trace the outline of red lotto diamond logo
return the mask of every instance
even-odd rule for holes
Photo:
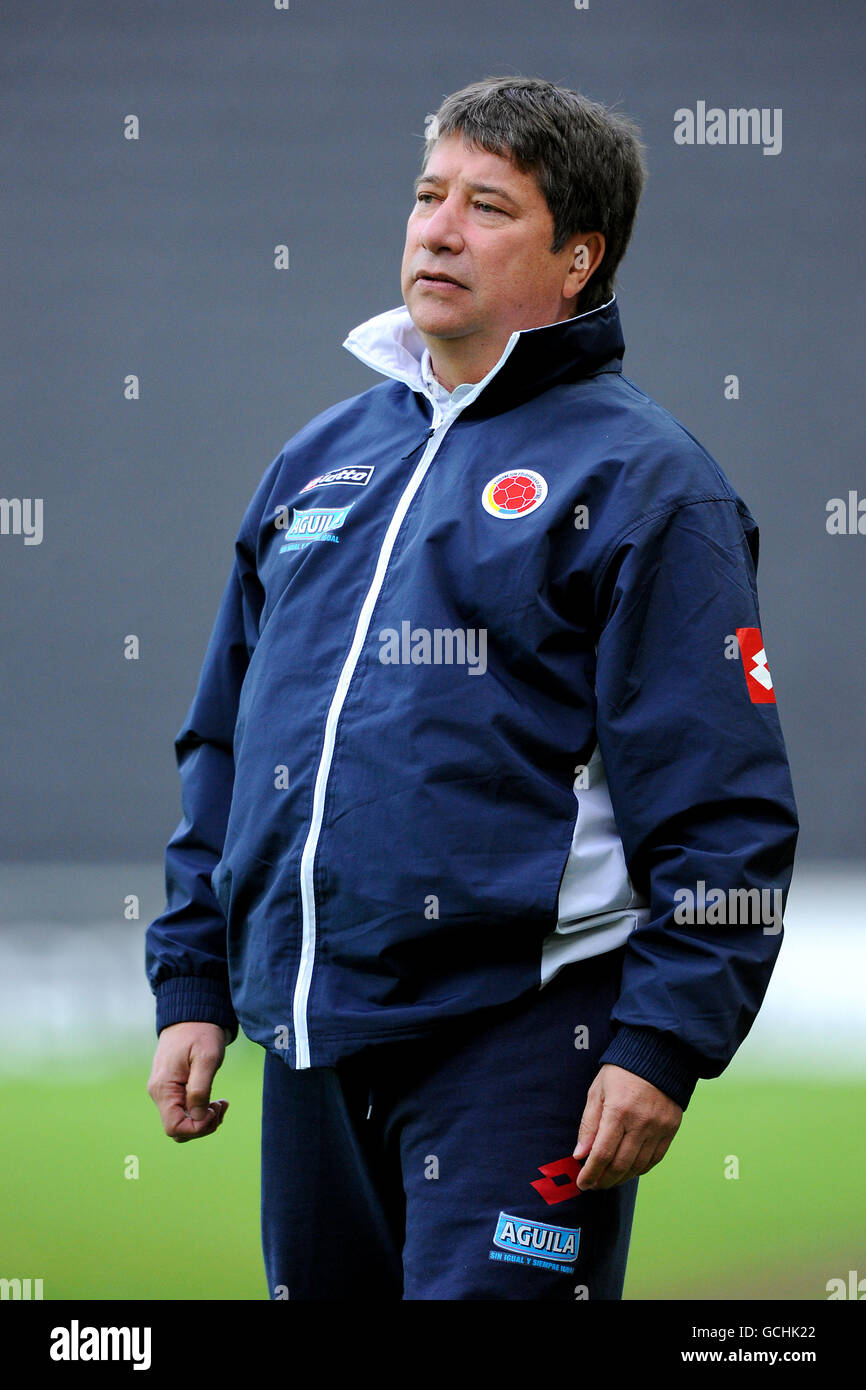
[[[540,1171],[546,1177],[533,1181],[531,1184],[547,1204],[555,1204],[582,1194],[575,1181],[582,1168],[582,1162],[571,1156],[538,1167]],[[558,1183],[555,1179],[565,1177],[567,1181]]]
[[[738,628],[736,634],[739,645],[750,698],[753,703],[776,703],[776,699],[760,628]]]
[[[542,505],[547,495],[548,489],[546,481],[540,474],[532,470],[502,472],[489,481],[482,492],[482,505],[490,515],[508,519],[528,515]]]

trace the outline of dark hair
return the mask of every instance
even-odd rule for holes
[[[438,138],[460,132],[467,144],[511,159],[523,173],[533,173],[554,220],[554,237],[550,252],[557,253],[575,233],[603,232],[606,244],[603,259],[578,297],[581,314],[611,299],[615,273],[629,243],[638,203],[647,175],[639,129],[631,120],[570,90],[536,78],[502,77],[484,79],[449,95],[427,123],[424,165]]]

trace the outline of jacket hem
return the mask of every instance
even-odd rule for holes
[[[179,1022],[209,1022],[223,1027],[228,1034],[227,1042],[233,1042],[239,1033],[239,1023],[232,1004],[229,991],[217,981],[206,977],[185,976],[168,978],[154,988],[156,999],[156,1034],[166,1027]]]
[[[614,1038],[600,1059],[600,1065],[613,1064],[639,1075],[662,1091],[685,1111],[699,1079],[699,1074],[681,1045],[654,1029],[620,1025]]]

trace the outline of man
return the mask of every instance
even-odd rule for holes
[[[358,326],[344,344],[387,380],[312,420],[275,458],[248,509],[194,703],[177,741],[186,813],[167,850],[168,909],[148,930],[148,974],[157,996],[158,1045],[149,1090],[173,1139],[204,1137],[222,1124],[228,1101],[210,1099],[212,1079],[239,1025],[266,1049],[263,1101],[262,1234],[270,1298],[620,1299],[638,1179],[665,1156],[698,1079],[720,1074],[751,1026],[774,966],[798,827],[759,622],[756,591],[757,525],[716,464],[682,427],[624,377],[614,274],[628,243],[645,172],[632,123],[545,81],[509,78],[477,83],[447,98],[432,122],[405,243],[401,306]]]

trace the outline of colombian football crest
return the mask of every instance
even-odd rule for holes
[[[482,493],[482,503],[485,510],[493,516],[509,519],[528,515],[542,505],[548,493],[547,481],[537,472],[530,470],[508,470],[497,475],[488,482]]]

